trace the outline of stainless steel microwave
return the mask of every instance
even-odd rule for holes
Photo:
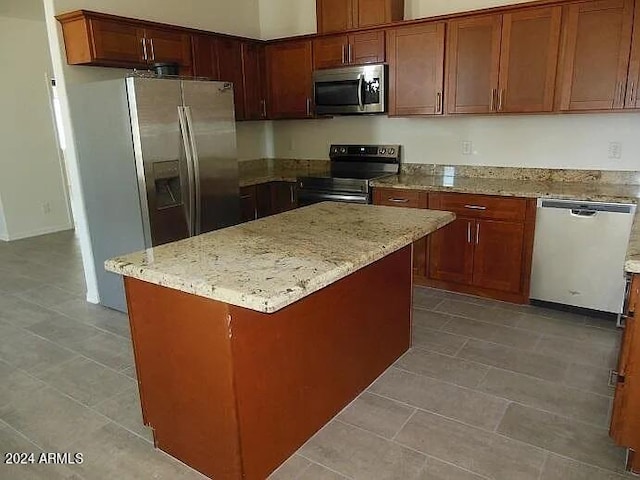
[[[345,114],[362,114],[385,113],[387,109],[386,91],[387,87],[387,67],[384,63],[315,71],[313,76],[314,82],[314,96],[317,115]]]

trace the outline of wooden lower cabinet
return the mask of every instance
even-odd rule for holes
[[[378,205],[411,208],[419,208],[426,209],[428,201],[427,193],[416,190],[410,190],[375,188],[373,196],[373,204]],[[413,273],[415,278],[423,278],[426,276],[429,251],[429,237],[425,237],[413,243]]]
[[[640,452],[640,329],[638,328],[636,314],[637,308],[640,303],[640,275],[636,274],[632,278],[625,309],[626,319],[617,372],[617,382],[610,428],[610,435],[617,444],[632,450],[627,467],[636,473],[640,473],[640,456],[635,452]]]
[[[291,210],[297,208],[297,198],[296,183],[281,181],[283,182],[272,182],[244,187],[240,187],[241,217],[242,222],[246,222]]]
[[[452,193],[430,193],[429,198],[429,209],[453,211],[458,216],[456,221],[431,235],[427,285],[435,287],[517,303],[528,303],[536,208],[535,199]]]

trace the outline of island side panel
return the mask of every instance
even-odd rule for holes
[[[411,245],[273,314],[266,314],[231,306],[231,325],[235,380],[240,422],[244,472],[246,480],[262,480],[359,394],[410,347],[411,333],[412,254]]]
[[[237,480],[242,478],[237,410],[233,385],[232,363],[228,324],[229,312],[226,304],[210,300],[126,277],[125,284],[136,366],[145,423],[153,428],[156,447],[166,452],[208,476],[220,480]]]

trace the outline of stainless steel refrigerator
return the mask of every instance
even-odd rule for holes
[[[103,261],[114,256],[166,243],[237,224],[240,220],[240,209],[233,90],[231,83],[132,76],[125,79],[84,84],[69,89],[69,101],[75,116],[73,124],[75,133],[82,193],[91,240],[100,304],[123,311],[126,307],[121,278],[104,271]]]

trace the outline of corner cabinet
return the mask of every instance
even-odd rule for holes
[[[275,181],[256,185],[240,187],[241,217],[242,222],[246,222],[295,209],[298,207],[296,183],[281,181]]]
[[[445,36],[445,22],[396,28],[387,30],[387,53],[389,65],[389,116],[417,115],[443,115]]]
[[[429,261],[426,284],[434,287],[493,298],[518,303],[527,303],[529,299],[529,289],[536,211],[536,199],[452,193],[429,193],[429,209],[452,211],[458,216],[454,222],[431,235],[430,242]]]
[[[612,379],[616,379],[616,388],[610,428],[610,435],[617,444],[630,450],[628,460],[627,469],[636,473],[640,473],[640,330],[637,316],[640,305],[640,275],[636,274],[630,279],[631,283],[628,291],[625,310],[626,319],[617,372],[612,372]]]
[[[268,102],[268,110],[269,118],[275,119],[294,118],[313,118],[312,85],[312,40],[296,40],[270,44],[266,48]]]
[[[191,39],[188,33],[177,28],[120,17],[81,10],[57,16],[57,20],[61,23],[65,45],[67,61],[70,65],[85,65],[130,68],[144,68],[157,63],[178,63],[181,75],[192,75]]]
[[[565,22],[558,80],[558,110],[566,111],[610,110],[614,109],[633,108],[637,107],[637,81],[640,68],[635,63],[629,72],[634,20],[634,0],[596,0],[568,5],[564,7]],[[636,41],[633,61],[638,63],[638,45]],[[635,31],[635,37],[640,36],[640,26]],[[636,17],[636,27],[639,21]]]
[[[316,0],[316,9],[318,33],[325,33],[340,32],[352,29],[375,26],[403,20],[404,16],[404,0]]]
[[[448,113],[524,113],[553,111],[557,60],[560,40],[562,7],[557,7],[523,9],[499,15],[466,18],[450,21],[448,25],[447,106]]]

